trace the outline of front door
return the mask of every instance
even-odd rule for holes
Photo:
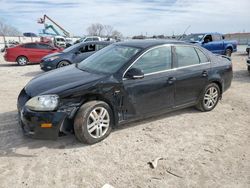
[[[96,45],[94,44],[88,44],[81,46],[77,51],[74,56],[73,61],[74,63],[78,63],[82,61],[91,55],[95,52]]]
[[[125,110],[127,115],[127,119],[131,118],[132,115],[137,117],[151,114],[166,110],[172,107],[174,103],[174,80],[172,80],[173,75],[172,64],[171,46],[164,46],[151,49],[139,58],[130,68],[136,68],[142,70],[144,74],[144,78],[140,79],[124,79],[123,83],[125,95],[124,102]]]

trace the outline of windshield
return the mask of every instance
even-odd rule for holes
[[[63,50],[62,52],[66,53],[71,51],[74,50],[74,49],[79,47],[80,45],[81,47],[81,43],[76,43],[78,44],[75,44]]]
[[[60,42],[62,42],[60,41],[65,42],[65,39],[63,38],[56,38],[56,41]]]
[[[197,41],[201,41],[203,39],[204,35],[205,34],[192,34],[188,35],[185,37],[184,38],[185,41],[193,41],[193,42]]]
[[[94,54],[88,58],[79,63],[78,68],[89,71],[105,73],[113,73],[120,69],[123,65],[139,52],[142,49],[133,47],[125,46],[113,45],[109,45],[111,46],[106,47],[99,51]]]

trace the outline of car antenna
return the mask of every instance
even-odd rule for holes
[[[187,31],[191,26],[192,25],[188,25],[186,29],[185,29],[183,33],[178,39],[179,40],[181,40],[184,36]]]

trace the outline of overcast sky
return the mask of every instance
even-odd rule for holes
[[[86,34],[86,28],[93,23],[100,23],[110,25],[121,32],[126,36],[130,36],[142,34],[153,35],[163,34],[167,35],[178,34],[182,34],[186,28],[190,25],[187,33],[215,31],[224,33],[235,32],[250,32],[250,0],[161,0],[73,0],[69,1],[65,0],[35,0],[31,1],[27,0],[0,0],[0,18],[16,27],[22,32],[31,32],[38,33],[43,26],[37,23],[37,19],[45,14],[51,17],[71,33],[78,35]]]

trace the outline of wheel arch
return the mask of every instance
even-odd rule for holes
[[[23,57],[27,58],[27,59],[29,63],[29,58],[25,55],[18,55],[16,58],[16,63],[18,59],[18,58]]]
[[[91,101],[97,100],[98,101],[102,101],[108,104],[112,111],[112,114],[114,118],[113,117],[114,121],[115,122],[113,122],[115,126],[118,124],[118,113],[116,109],[114,104],[113,104],[111,100],[107,99],[107,98],[100,94],[85,94],[83,97],[83,99],[81,103],[81,107],[84,103]]]
[[[220,97],[222,97],[223,89],[223,84],[221,80],[213,79],[215,80],[210,80],[209,84],[210,83],[214,83],[217,84],[220,90]]]
[[[231,45],[227,45],[225,49],[225,53],[226,53],[226,50],[229,49],[230,49],[232,53],[233,51],[233,46]]]
[[[72,64],[72,62],[66,59],[63,59],[59,61],[56,65],[57,68],[59,64],[63,61],[65,61],[69,63],[70,64]]]

